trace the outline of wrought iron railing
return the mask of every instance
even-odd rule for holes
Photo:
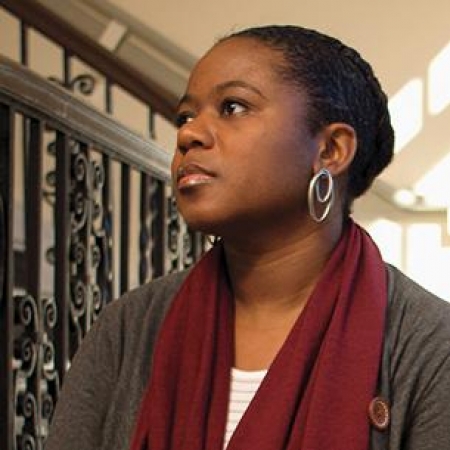
[[[84,336],[105,305],[125,291],[158,276],[189,266],[204,251],[204,241],[202,237],[189,232],[177,213],[169,182],[169,155],[151,140],[140,137],[112,119],[92,108],[58,85],[36,75],[20,65],[0,56],[0,402],[0,449],[42,449],[60,386],[71,359]]]
[[[152,278],[190,265],[204,251],[203,237],[190,233],[178,215],[170,192],[168,155],[154,143],[161,117],[171,122],[177,98],[173,93],[131,67],[35,1],[0,0],[0,13],[11,17],[17,30],[10,34],[18,35],[16,63],[0,58],[0,428],[0,450],[42,449],[51,416],[65,372],[82,339],[105,305],[125,291]],[[120,107],[117,97],[118,87],[139,102],[143,138],[73,97],[69,92],[78,93],[108,115],[115,115]],[[52,62],[54,70],[43,74],[52,82],[39,77],[23,68],[46,59],[43,42],[56,47],[60,60]],[[11,31],[3,26],[0,31],[3,44]],[[137,119],[136,110],[125,113]],[[33,54],[37,41],[40,55]]]
[[[153,278],[190,265],[202,254],[205,244],[203,237],[189,232],[177,213],[169,182],[169,155],[155,143],[159,119],[172,120],[177,99],[173,92],[131,67],[33,0],[0,0],[0,13],[11,15],[18,29],[13,33],[19,37],[17,63],[0,56],[0,446],[1,450],[42,449],[64,374],[82,339],[105,305],[127,290]],[[104,114],[114,115],[120,107],[117,98],[118,87],[138,101],[145,126],[138,135]],[[46,55],[32,55],[37,40],[50,42],[59,49],[60,61],[55,63],[58,69],[42,78],[26,69],[31,61],[41,61]],[[82,94],[100,110],[93,109],[70,93]],[[0,31],[3,43],[7,37],[4,26]]]

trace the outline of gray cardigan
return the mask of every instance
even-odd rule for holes
[[[161,278],[128,293],[107,307],[85,339],[65,379],[61,395],[57,405],[49,436],[45,446],[45,450],[127,450],[135,418],[150,371],[152,352],[159,327],[172,298],[185,277],[185,272]],[[371,450],[450,450],[450,305],[427,292],[393,267],[387,265],[389,276],[389,304],[382,367],[379,376],[379,393],[390,400],[392,417],[390,428],[383,432],[371,430]]]

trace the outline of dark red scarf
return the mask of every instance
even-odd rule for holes
[[[363,230],[350,221],[339,243],[330,258],[303,312],[292,329],[230,441],[227,450],[367,450],[369,445],[369,431],[368,406],[375,393],[381,355],[387,294],[385,268],[375,244]],[[223,249],[219,244],[203,257],[184,282],[171,307],[161,329],[155,351],[151,376],[139,414],[130,450],[222,450],[229,395],[230,371],[233,361],[233,300],[224,266]]]

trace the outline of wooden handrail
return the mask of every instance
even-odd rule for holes
[[[0,55],[0,99],[5,98],[10,100],[6,103],[13,103],[26,110],[34,116],[44,118],[50,123],[56,123],[66,129],[70,130],[71,134],[93,144],[117,160],[130,165],[144,172],[166,181],[170,180],[170,156],[153,141],[145,139],[110,117],[98,111],[74,96],[66,90],[5,57]]]
[[[0,0],[0,5],[21,19],[28,25],[38,30],[59,44],[97,70],[108,75],[109,80],[120,86],[145,103],[151,106],[154,111],[159,113],[170,121],[174,120],[176,107],[178,99],[173,93],[169,92],[162,86],[157,85],[148,77],[131,67],[116,56],[86,36],[71,25],[50,11],[34,0]]]

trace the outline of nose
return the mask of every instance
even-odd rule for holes
[[[214,136],[211,123],[204,115],[197,115],[196,117],[191,119],[179,128],[177,135],[177,148],[183,155],[192,149],[210,149],[214,144]]]

